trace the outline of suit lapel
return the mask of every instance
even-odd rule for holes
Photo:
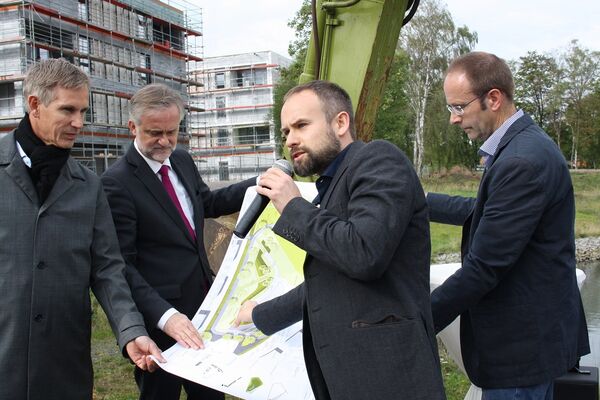
[[[133,144],[131,144],[126,156],[128,161],[133,167],[135,176],[141,181],[151,195],[165,212],[173,221],[185,234],[191,243],[192,239],[176,207],[173,203],[157,176],[155,175],[146,162],[138,153]]]
[[[40,209],[40,213],[46,210],[74,185],[74,179],[78,179],[85,180],[85,178],[78,169],[77,162],[71,158],[69,158],[61,170],[61,172],[54,185],[46,200]]]
[[[505,134],[502,138],[499,144],[495,154],[492,159],[491,165],[485,168],[487,172],[498,158],[500,154],[506,145],[518,134],[530,125],[534,123],[530,116],[528,114],[524,114],[523,116],[519,118],[510,126]]]
[[[476,203],[466,220],[463,227],[461,242],[461,261],[469,250],[471,242],[471,237],[472,227],[474,212],[478,203],[486,201],[482,191],[490,169],[499,157],[501,153],[506,146],[513,138],[527,127],[533,123],[533,121],[529,115],[525,114],[518,119],[510,126],[505,134],[502,138],[494,155],[490,166],[486,166],[479,185],[476,199]]]
[[[342,163],[337,170],[324,197],[321,202],[321,207],[326,209],[331,196],[334,191],[341,178],[344,174],[348,167],[355,153],[359,151],[365,144],[364,142],[358,141],[353,143],[345,157]]]
[[[18,187],[22,190],[32,203],[37,204],[39,201],[37,193],[27,170],[27,167],[21,159],[12,140],[14,154],[9,164],[5,171],[11,177]]]
[[[21,159],[19,152],[17,150],[13,133],[7,136],[7,146],[1,150],[0,157],[0,163],[10,160],[10,163],[6,169],[7,173],[22,190],[32,203],[39,205],[39,199],[35,187],[27,170],[27,167]],[[80,179],[86,179],[81,173],[75,160],[69,158],[61,170],[60,174],[46,200],[40,207],[40,213],[47,209],[59,198],[73,186],[73,178]]]

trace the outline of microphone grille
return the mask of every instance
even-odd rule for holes
[[[273,167],[277,168],[284,172],[290,176],[294,175],[293,174],[293,168],[289,161],[285,159],[279,159],[274,163]]]

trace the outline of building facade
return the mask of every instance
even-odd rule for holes
[[[190,117],[190,150],[204,179],[208,181],[237,180],[249,178],[269,168],[277,158],[275,140],[275,132],[272,113],[274,85],[279,80],[279,69],[290,64],[291,60],[272,51],[257,52],[205,58],[202,69],[195,72],[193,78],[204,82],[198,91],[191,93],[190,104],[196,109],[205,110],[194,114]]]
[[[201,12],[194,5],[183,0],[171,1],[167,4],[157,0],[50,0],[22,1],[0,1],[0,136],[15,128],[24,114],[23,79],[29,67],[40,60],[62,57],[83,69],[91,78],[90,108],[86,116],[86,124],[72,151],[73,156],[89,168],[99,173],[124,152],[132,139],[127,127],[129,98],[140,88],[149,83],[164,83],[181,92],[187,102],[190,92],[200,92],[200,82],[190,79],[190,69],[196,70],[202,61]],[[189,142],[188,116],[182,125],[181,144],[187,146]],[[200,111],[190,106],[190,112]]]

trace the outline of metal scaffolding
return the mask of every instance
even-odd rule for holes
[[[91,77],[90,106],[83,131],[71,152],[80,162],[99,173],[124,152],[132,138],[127,128],[129,98],[141,87],[149,83],[164,83],[181,92],[187,101],[190,93],[200,90],[202,83],[191,78],[190,71],[197,70],[202,61],[203,46],[201,10],[185,0],[169,1],[145,0],[48,0],[22,1],[0,1],[0,132],[7,132],[13,129],[23,115],[22,81],[29,66],[42,59],[62,57],[78,66]],[[187,145],[189,141],[189,114],[200,110],[191,106],[182,126],[181,144]]]
[[[204,62],[204,68],[196,72],[196,76],[204,83],[202,90],[191,94],[190,102],[204,111],[193,115],[190,122],[191,137],[190,150],[204,179],[212,181],[249,178],[269,168],[277,158],[275,140],[275,132],[272,113],[274,87],[279,78],[279,68],[289,65],[290,60],[272,51],[257,52],[206,58]]]

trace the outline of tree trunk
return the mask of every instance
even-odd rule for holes
[[[421,177],[422,175],[424,152],[424,123],[427,101],[429,90],[429,75],[427,75],[423,91],[422,98],[417,102],[418,106],[416,114],[414,148],[414,156],[413,158],[414,166],[418,176]]]
[[[573,169],[577,169],[577,153],[576,136],[575,132],[573,132],[572,139],[571,159],[571,168]]]

